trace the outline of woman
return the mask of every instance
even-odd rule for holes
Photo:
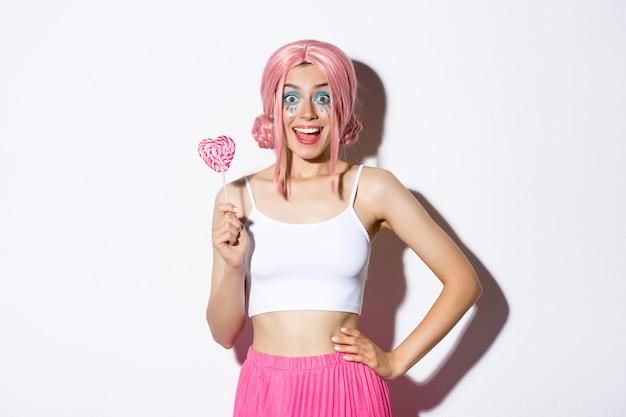
[[[276,148],[276,164],[228,185],[229,203],[223,190],[217,194],[213,222],[213,268],[207,318],[214,340],[230,349],[244,326],[247,313],[251,317],[254,339],[242,368],[237,389],[234,416],[251,417],[343,417],[392,416],[386,381],[402,376],[444,337],[473,304],[482,290],[472,266],[451,239],[436,225],[416,199],[388,170],[354,165],[338,159],[339,146],[355,142],[362,127],[354,112],[357,84],[352,63],[340,49],[328,43],[305,39],[282,46],[269,58],[263,74],[261,89],[264,113],[256,119],[252,133],[262,148]],[[390,229],[425,262],[443,284],[443,289],[426,316],[392,352],[384,352],[357,329],[372,240],[383,228]]]

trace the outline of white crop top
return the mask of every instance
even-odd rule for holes
[[[245,181],[253,207],[245,224],[251,239],[248,281],[249,289],[248,313],[250,317],[267,312],[297,310],[323,310],[355,313],[360,315],[370,255],[370,241],[367,231],[358,217],[353,207],[360,176],[363,166],[359,166],[356,176],[348,207],[335,217],[325,221],[309,224],[286,223],[270,218],[257,209],[251,186],[246,176]]]

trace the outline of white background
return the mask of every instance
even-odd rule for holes
[[[199,139],[227,134],[237,139],[237,155],[227,176],[229,181],[271,163],[274,152],[258,149],[250,134],[251,122],[261,110],[258,88],[265,59],[280,45],[300,38],[316,38],[337,44],[354,59],[368,93],[363,95],[366,131],[351,157],[392,170],[464,249],[481,276],[486,293],[448,338],[391,388],[397,416],[533,416],[626,416],[625,253],[626,239],[626,3],[619,1],[346,1],[68,1],[1,1],[0,9],[0,417],[52,416],[89,417],[229,416],[240,363],[249,339],[249,330],[233,350],[225,350],[212,341],[204,317],[210,273],[210,212],[222,177],[208,169],[195,152]],[[376,239],[363,326],[382,346],[390,347],[412,330],[439,287],[417,258],[389,235]]]

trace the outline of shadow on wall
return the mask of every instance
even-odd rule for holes
[[[509,311],[507,303],[497,283],[489,272],[469,249],[463,245],[438,213],[419,194],[413,193],[441,227],[454,239],[473,265],[483,286],[483,294],[476,303],[475,314],[465,328],[455,347],[427,382],[419,383],[405,376],[389,382],[394,417],[417,417],[420,412],[433,409],[443,402],[456,385],[487,351],[503,327],[508,317]],[[406,280],[402,258],[407,246],[391,232],[382,231],[372,244],[372,257],[364,304],[364,311],[359,324],[360,329],[386,351],[392,349],[397,311],[406,294]]]
[[[463,251],[474,267],[483,286],[483,293],[477,302],[474,315],[465,328],[455,347],[428,381],[419,383],[405,376],[389,382],[394,417],[417,417],[421,411],[431,410],[440,404],[469,370],[474,366],[487,351],[507,321],[509,310],[505,297],[493,277],[480,261],[462,242],[435,208],[420,193],[412,192],[439,225],[444,229]],[[359,322],[360,329],[384,350],[391,350],[394,344],[397,311],[406,294],[406,279],[403,263],[403,255],[408,247],[391,232],[383,231],[373,241],[368,280],[365,295],[363,313]],[[364,128],[359,140],[345,149],[344,159],[357,165],[369,157],[375,157],[382,141],[386,108],[386,96],[381,80],[370,67],[358,61],[353,61],[360,84],[361,116]],[[238,361],[243,364],[248,348],[252,343],[251,321],[247,320],[245,328],[237,340],[235,350]]]
[[[508,319],[509,307],[501,290],[494,278],[476,256],[460,240],[450,226],[431,204],[419,193],[411,191],[438,224],[458,245],[472,264],[483,286],[483,294],[476,303],[474,315],[465,328],[455,347],[427,382],[418,383],[405,376],[389,382],[394,417],[417,417],[420,412],[436,408],[447,396],[468,371],[473,367],[488,350]],[[408,247],[391,232],[383,231],[372,242],[372,254],[362,316],[359,322],[360,330],[385,350],[391,350],[394,344],[397,312],[406,295],[406,278],[402,258]],[[354,64],[361,87],[360,96],[362,102],[361,117],[364,129],[359,140],[346,150],[346,159],[354,163],[360,163],[367,158],[376,156],[384,135],[384,120],[386,112],[386,96],[383,84],[377,74],[365,64],[355,60]]]

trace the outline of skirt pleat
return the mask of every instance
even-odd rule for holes
[[[247,357],[242,366],[236,393],[234,417],[392,417],[387,383],[370,368],[363,364],[345,361],[339,353],[300,357],[286,357],[263,354],[250,347]]]

